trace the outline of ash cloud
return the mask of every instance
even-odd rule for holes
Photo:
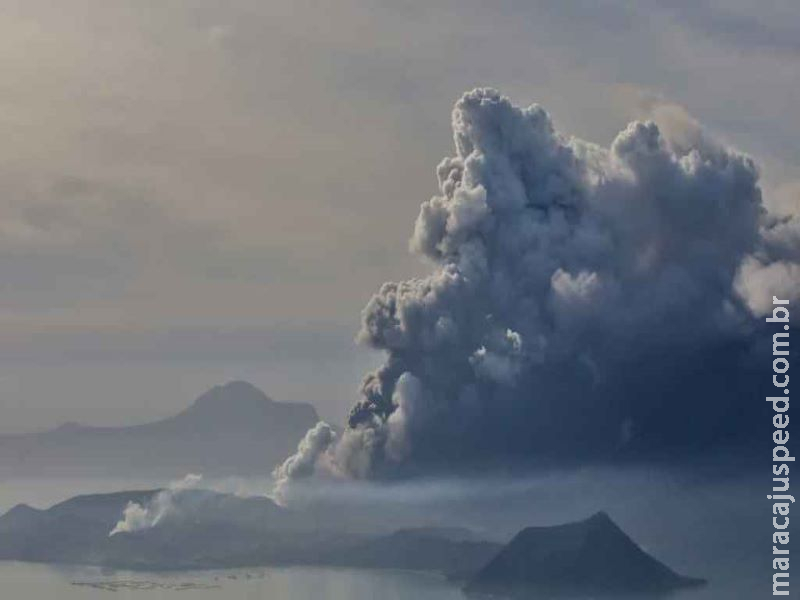
[[[800,249],[796,216],[771,216],[763,205],[757,167],[750,158],[718,143],[693,120],[663,131],[652,121],[631,122],[606,149],[559,133],[543,107],[518,108],[493,89],[475,89],[456,102],[452,117],[456,153],[438,165],[439,193],[422,204],[410,242],[411,250],[434,266],[428,277],[384,284],[363,309],[359,340],[387,356],[381,367],[366,376],[343,435],[322,445],[308,444],[297,463],[304,476],[315,463],[357,477],[384,477],[489,462],[691,455],[709,448],[750,443],[758,388],[757,327],[767,293],[798,298]]]
[[[290,491],[289,485],[291,481],[312,476],[315,471],[319,458],[324,456],[336,439],[336,432],[328,423],[321,421],[307,432],[298,445],[297,452],[288,458],[272,472],[274,484],[272,497],[278,504],[283,505],[287,504]]]

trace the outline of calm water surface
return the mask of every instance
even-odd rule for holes
[[[396,571],[361,571],[345,569],[305,568],[267,568],[163,574],[135,573],[120,571],[109,572],[94,568],[66,568],[15,562],[0,562],[0,597],[4,600],[109,600],[113,598],[144,600],[189,598],[196,600],[251,599],[332,600],[440,600],[465,599],[461,592],[438,576]]]
[[[96,568],[71,568],[0,561],[0,600],[53,600],[132,599],[143,600],[187,598],[193,600],[253,599],[290,600],[437,600],[466,599],[459,590],[438,576],[395,571],[369,571],[317,568],[273,568],[169,574],[151,574],[102,571]],[[716,560],[715,552],[729,550],[729,543],[706,544],[714,551],[695,551],[684,543],[667,552],[663,548],[656,554],[683,572],[708,577],[712,584],[702,589],[684,591],[670,596],[668,600],[733,600],[771,597],[770,538],[765,536],[760,552],[749,560],[735,559]],[[167,482],[156,480],[66,479],[0,479],[0,514],[21,501],[42,509],[76,494],[159,487]],[[225,482],[224,491],[236,491],[238,482]],[[736,525],[734,520],[716,529],[723,532]]]
[[[393,571],[365,571],[346,569],[293,567],[241,569],[163,574],[104,570],[88,567],[62,567],[25,563],[0,561],[0,599],[5,600],[102,600],[121,599],[154,600],[158,599],[225,600],[433,600],[467,600],[460,590],[438,576],[411,572]],[[665,600],[730,600],[759,597],[758,591],[764,591],[763,597],[768,597],[767,585],[743,585],[731,582],[670,595]]]

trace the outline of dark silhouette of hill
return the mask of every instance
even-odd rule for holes
[[[280,507],[266,497],[241,497],[204,490],[184,490],[171,493],[169,502],[173,506],[155,526],[136,531],[109,535],[131,501],[146,507],[163,490],[147,490],[78,496],[43,510],[19,504],[0,517],[0,560],[97,565],[147,569],[175,569],[253,565],[278,563],[306,558],[302,551],[307,550],[309,559],[323,551],[319,540],[331,534],[318,532],[305,515]],[[347,538],[347,543],[355,543],[355,538]]]
[[[207,475],[268,474],[272,468],[296,450],[297,444],[307,430],[320,420],[311,404],[275,402],[250,383],[235,381],[211,389],[180,413],[164,420],[128,427],[95,427],[68,423],[48,432],[0,436],[0,476],[57,476],[71,475],[92,476],[149,475],[163,477],[181,477],[188,472],[198,472]]]
[[[280,565],[313,565],[376,569],[401,569],[442,572],[452,580],[466,581],[465,590],[468,594],[533,598],[648,596],[703,583],[677,574],[639,548],[604,512],[582,521],[551,527],[530,527],[520,532],[506,545],[480,540],[469,530],[429,527],[403,529],[387,534],[346,532],[335,519],[317,519],[312,513],[284,508],[265,497],[243,497],[196,489],[169,492],[170,509],[148,527],[110,534],[130,501],[145,506],[160,506],[166,492],[151,490],[77,496],[43,511],[19,504],[0,517],[0,560],[79,564],[142,570],[169,570]]]
[[[583,521],[548,527],[530,527],[522,531],[469,581],[465,589],[471,593],[547,598],[589,594],[593,596],[627,594],[658,594],[679,588],[701,584],[702,580],[680,576],[646,553],[619,528],[606,513],[600,512]]]
[[[92,557],[101,556],[96,550],[99,541],[107,537],[110,530],[120,517],[128,502],[144,503],[156,492],[152,490],[96,495],[78,496],[55,505],[43,511],[24,505],[16,505],[0,518],[0,559],[39,562],[90,563]]]
[[[191,489],[172,493],[170,502],[175,506],[152,527],[108,536],[131,501],[145,506],[162,491],[151,490],[77,496],[43,511],[20,504],[0,517],[0,560],[18,560],[35,562],[81,564],[148,570],[190,569],[271,565],[323,565],[365,568],[401,568],[450,573],[467,569],[472,573],[500,549],[500,545],[478,540],[473,533],[466,530],[427,528],[403,530],[390,534],[356,534],[338,530],[336,522],[321,522],[306,513],[280,507],[266,497],[241,497],[204,490]]]

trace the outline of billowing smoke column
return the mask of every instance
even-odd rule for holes
[[[289,485],[292,480],[307,477],[313,474],[318,463],[336,440],[336,433],[330,425],[321,421],[309,430],[299,444],[297,452],[288,458],[272,472],[272,476],[275,484],[273,495],[275,501],[281,505],[288,504]],[[334,469],[334,464],[329,464],[328,470]]]
[[[440,193],[421,205],[410,246],[434,266],[427,278],[384,284],[363,311],[359,340],[386,353],[384,365],[363,380],[362,398],[352,410],[344,434],[314,445],[315,458],[304,452],[297,475],[307,475],[321,455],[328,469],[358,477],[377,477],[491,461],[636,455],[698,451],[709,444],[746,442],[750,438],[756,381],[750,366],[757,313],[773,291],[798,299],[798,229],[796,219],[771,217],[763,208],[756,167],[750,159],[718,144],[697,128],[672,139],[651,122],[632,122],[607,149],[557,133],[548,114],[538,106],[520,109],[491,89],[477,89],[461,97],[452,113],[456,155],[442,161],[437,170]]]

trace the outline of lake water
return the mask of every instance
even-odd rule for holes
[[[91,567],[67,567],[0,561],[0,599],[5,600],[110,600],[114,598],[145,600],[169,599],[220,600],[467,600],[460,590],[438,575],[398,571],[369,571],[346,569],[295,567],[281,568],[259,568],[177,573],[148,573],[104,570]],[[770,594],[768,577],[756,582],[729,582],[694,590],[688,590],[668,596],[670,600],[730,600],[736,598],[766,597]]]
[[[311,568],[272,568],[190,573],[156,574],[104,572],[96,568],[70,568],[0,561],[0,600],[82,600],[124,598],[147,600],[161,599],[220,600],[256,599],[325,600],[436,600],[465,599],[459,589],[438,576],[404,572]],[[587,514],[597,506],[612,507],[612,512],[644,547],[679,572],[706,577],[712,582],[708,587],[673,594],[668,600],[726,600],[767,597],[771,595],[771,540],[769,536],[769,518],[754,512],[755,500],[748,496],[741,498],[726,488],[712,495],[699,493],[695,489],[689,497],[678,496],[679,488],[662,489],[652,480],[638,491],[651,493],[639,500],[636,494],[624,495],[624,502],[616,504],[597,494],[558,493],[558,501],[591,496],[589,506],[570,515],[550,516],[549,522],[559,522]],[[25,502],[42,509],[76,494],[156,487],[166,482],[156,480],[0,479],[0,514],[18,502]],[[539,511],[543,510],[540,490],[522,503],[531,514],[514,517],[517,524],[540,522]],[[472,522],[485,523],[493,515],[488,512],[475,516]],[[236,491],[239,481],[222,482],[224,491]],[[639,510],[640,505],[657,506],[658,510]]]
[[[7,600],[107,600],[113,598],[128,598],[145,600],[190,598],[194,600],[236,600],[240,599],[301,600],[442,600],[465,599],[460,591],[439,576],[397,571],[362,571],[346,569],[306,568],[264,568],[163,574],[116,572],[104,572],[97,568],[61,567],[13,562],[0,562],[0,598]]]

